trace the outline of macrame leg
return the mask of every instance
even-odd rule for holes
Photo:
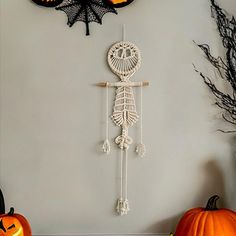
[[[127,215],[129,210],[130,210],[129,206],[128,197],[128,180],[127,182],[128,174],[127,172],[128,168],[128,164],[127,149],[121,149],[121,185],[120,197],[117,202],[117,207],[116,209],[118,214],[122,216],[125,215]],[[125,167],[125,182],[123,187],[124,176],[123,170]],[[125,189],[125,197],[123,197],[123,188]],[[124,157],[124,151],[125,153],[125,160]]]
[[[137,145],[136,148],[136,152],[140,157],[144,157],[144,156],[146,152],[146,148],[144,143],[143,142],[143,89],[141,85],[140,90],[140,141]]]
[[[128,215],[128,211],[130,210],[128,199],[128,153],[126,148],[125,150],[125,198],[123,204],[123,208],[125,216],[127,213]]]
[[[123,149],[121,149],[120,152],[120,197],[117,201],[117,205],[116,209],[118,214],[122,215],[123,201]]]
[[[103,144],[102,148],[104,153],[109,154],[110,152],[111,147],[110,149],[109,135],[109,124],[108,117],[109,101],[108,103],[109,96],[108,89],[109,89],[107,85],[106,88],[106,138]]]

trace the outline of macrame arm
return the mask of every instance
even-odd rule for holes
[[[109,103],[109,89],[107,85],[106,88],[106,138],[103,144],[103,152],[107,154],[109,154],[111,149],[109,139],[109,121],[108,119],[109,115],[108,117]]]
[[[145,157],[144,156],[146,152],[146,147],[144,143],[143,142],[143,88],[141,85],[140,90],[140,142],[137,144],[135,152],[141,157]]]

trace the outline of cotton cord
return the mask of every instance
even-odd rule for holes
[[[123,212],[122,208],[123,210],[123,149],[120,149],[120,196],[118,200],[117,199],[117,203],[116,210],[119,215],[123,215],[122,211]]]
[[[128,199],[128,153],[126,148],[125,151],[125,199]]]
[[[120,163],[120,171],[121,169],[120,174],[120,198],[123,199],[123,149],[121,149],[120,154],[121,152]]]
[[[140,142],[143,143],[143,88],[141,85],[140,90]]]
[[[108,119],[109,115],[108,116],[109,102],[109,88],[107,84],[106,89],[106,139],[109,139],[109,123]]]
[[[124,215],[128,214],[128,210],[129,212],[130,210],[128,199],[128,152],[126,148],[125,150],[125,198],[123,203],[123,207]]]
[[[125,41],[126,39],[126,26],[127,25],[123,24],[122,31],[122,40]]]
[[[103,144],[103,152],[107,154],[109,154],[111,149],[109,139],[109,122],[108,118],[109,118],[108,112],[109,108],[109,88],[107,83],[106,86],[106,138]]]
[[[140,90],[140,141],[137,145],[136,148],[136,152],[140,157],[144,157],[144,156],[146,152],[146,148],[143,142],[143,88],[141,85]]]
[[[130,210],[129,206],[128,197],[128,156],[127,149],[121,149],[120,152],[121,153],[120,158],[120,180],[120,197],[117,202],[117,206],[116,209],[118,214],[122,216],[125,215],[127,215],[129,210]]]

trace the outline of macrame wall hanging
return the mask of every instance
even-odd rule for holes
[[[140,141],[137,145],[135,150],[139,156],[143,157],[145,153],[145,146],[142,140],[142,94],[143,86],[148,86],[150,82],[146,81],[134,82],[130,81],[131,78],[139,68],[141,64],[141,55],[137,46],[132,43],[125,41],[125,30],[123,30],[123,41],[114,44],[110,49],[107,56],[108,63],[113,73],[117,75],[120,81],[118,82],[102,82],[97,85],[106,88],[106,138],[103,144],[103,151],[108,154],[109,154],[111,150],[108,131],[108,109],[109,105],[108,96],[108,89],[112,87],[116,88],[116,95],[112,114],[111,118],[115,125],[121,127],[121,134],[115,138],[115,142],[120,150],[120,189],[120,196],[117,202],[116,210],[119,215],[126,215],[130,209],[128,199],[128,178],[127,174],[128,168],[128,150],[133,141],[133,140],[128,133],[129,128],[137,122],[139,118],[136,108],[135,100],[133,91],[133,87],[140,87]]]

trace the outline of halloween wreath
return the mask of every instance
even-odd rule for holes
[[[62,11],[66,13],[68,19],[67,24],[70,28],[71,27],[73,26],[75,22],[80,21],[84,22],[86,25],[86,35],[90,35],[89,27],[89,23],[92,22],[96,22],[100,24],[102,24],[102,20],[103,16],[107,13],[113,13],[117,14],[117,11],[113,8],[118,8],[126,6],[132,2],[134,1],[132,0],[31,0],[35,3],[41,6],[48,7],[57,7],[54,9]]]

